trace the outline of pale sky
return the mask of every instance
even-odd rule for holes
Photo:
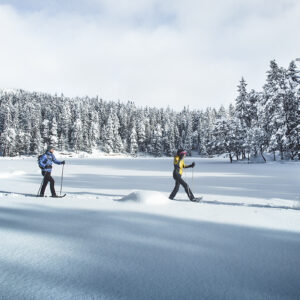
[[[279,65],[287,67],[290,61],[300,56],[300,1],[296,0],[197,0],[64,0],[0,0],[0,88],[20,88],[30,91],[64,94],[66,96],[99,96],[105,100],[133,101],[139,106],[171,107],[179,111],[185,106],[202,109],[209,106],[216,107],[234,102],[237,95],[237,85],[243,75],[250,89],[261,90],[266,78],[266,72],[269,68],[270,60],[275,59]]]

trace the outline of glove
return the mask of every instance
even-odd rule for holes
[[[63,165],[65,165],[65,160],[60,163]]]
[[[195,163],[194,161],[191,165],[192,169],[193,167],[194,169]]]

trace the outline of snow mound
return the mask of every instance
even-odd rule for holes
[[[300,211],[300,196],[298,197],[297,198],[294,202],[294,204],[293,208],[295,209],[299,209]]]
[[[152,191],[136,191],[127,195],[122,198],[116,201],[125,202],[129,201],[141,203],[149,205],[163,205],[168,203],[169,201],[168,197],[163,194],[163,193]]]

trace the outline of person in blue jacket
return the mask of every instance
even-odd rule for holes
[[[51,175],[52,167],[52,162],[59,165],[63,164],[64,166],[65,162],[66,161],[58,161],[55,157],[53,153],[54,151],[54,147],[50,146],[48,146],[46,152],[40,157],[39,162],[39,166],[40,166],[42,170],[42,174],[44,178],[42,187],[39,195],[40,197],[44,197],[44,192],[49,181],[50,183],[50,188],[52,196],[53,197],[57,197],[54,186],[55,182]]]

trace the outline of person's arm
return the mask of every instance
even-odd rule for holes
[[[65,161],[58,161],[55,157],[53,153],[52,155],[52,161],[56,164],[60,165],[61,164],[65,164]]]
[[[187,165],[184,164],[184,168],[194,168],[195,164],[195,162],[191,163],[193,164]]]

